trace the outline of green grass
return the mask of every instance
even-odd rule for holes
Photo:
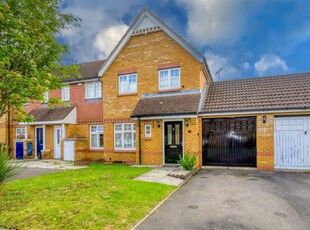
[[[97,164],[85,169],[60,172],[12,182],[0,186],[0,227],[19,229],[127,229],[131,227],[142,218],[158,203],[172,191],[176,187],[155,183],[151,183],[131,180],[133,178],[150,170],[150,168],[140,168],[115,165],[106,166]]]

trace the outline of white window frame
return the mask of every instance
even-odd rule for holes
[[[70,86],[64,86],[63,88],[62,86],[61,93],[62,97],[62,101],[70,101]]]
[[[100,134],[103,134],[103,140],[104,138],[104,126],[102,125],[90,125],[90,133],[89,138],[90,136],[89,141],[90,149],[103,149],[104,147],[104,139],[103,142],[103,146],[101,147],[99,146],[100,142]],[[98,146],[94,147],[92,145],[92,137],[91,139],[92,134],[98,135],[97,136],[97,142]],[[96,130],[98,129],[98,126],[101,126],[102,127],[102,131],[96,131],[92,131],[92,127],[96,127]]]
[[[163,69],[158,71],[158,86],[159,90],[166,90],[173,89],[177,89],[181,88],[181,70],[178,66],[177,68]],[[172,85],[171,82],[172,82],[171,79],[171,71],[173,71],[174,70],[179,70],[179,85],[177,86],[170,86]],[[168,87],[161,87],[161,80],[160,76],[161,72],[165,72],[163,71],[168,71]]]
[[[133,123],[115,123],[114,126],[114,149],[117,150],[136,150],[136,138],[135,133],[136,135],[135,128],[135,124]],[[125,148],[124,145],[124,134],[126,133],[132,133],[132,148]],[[122,138],[121,139],[122,143],[122,147],[117,147],[116,144],[116,134],[121,134]],[[130,131],[124,130],[125,125],[131,125],[131,129]],[[116,130],[116,126],[118,125],[121,125],[122,129],[120,130]]]
[[[85,83],[85,98],[88,99],[98,99],[102,98],[102,85],[101,81],[97,81],[95,82],[89,82]],[[88,86],[91,86],[89,85],[94,85],[94,94],[93,96],[89,96],[88,93]],[[100,88],[99,93],[96,97],[97,87],[95,86],[100,85]]]
[[[132,74],[128,74],[118,75],[118,90],[119,94],[129,94],[133,93],[131,94],[137,93],[137,88],[138,84],[137,86],[138,78],[137,73],[130,73]],[[135,76],[136,80],[135,85],[136,83],[135,91],[130,91],[130,85],[129,80],[130,76]],[[126,77],[126,81],[127,91],[123,92],[121,92],[121,87],[120,89],[121,84],[120,83],[120,78],[122,77]]]
[[[16,128],[15,132],[16,130],[16,139],[21,140],[23,140],[21,139],[18,138],[19,135],[24,135],[24,138],[23,139],[26,139],[27,135],[27,129],[24,127],[18,127],[20,128]],[[20,131],[23,130],[23,133],[22,134],[18,131]]]
[[[145,124],[144,129],[144,134],[145,138],[151,138],[152,136],[152,125],[150,124]],[[147,128],[149,128],[149,133],[146,132],[148,132]]]

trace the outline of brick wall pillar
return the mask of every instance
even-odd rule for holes
[[[267,118],[266,123],[263,123],[263,114],[257,116],[256,127],[257,125],[257,169],[260,170],[274,170],[274,115],[266,115]]]

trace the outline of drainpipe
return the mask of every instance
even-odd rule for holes
[[[11,126],[10,115],[11,117],[10,108],[8,111],[8,132],[7,130],[8,134],[7,132],[8,138],[8,152],[10,155],[11,151],[11,147],[10,149],[11,141],[11,137],[10,132]]]
[[[139,163],[141,166],[142,162],[141,157],[142,159],[141,152],[141,121],[139,117],[138,120],[138,125],[139,139]]]

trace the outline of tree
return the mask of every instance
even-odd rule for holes
[[[12,108],[21,120],[26,120],[27,116],[23,111],[23,106],[32,100],[36,100],[43,101],[43,94],[53,89],[61,88],[62,84],[61,80],[74,74],[79,75],[76,66],[64,66],[62,63],[62,56],[69,53],[69,47],[65,44],[61,44],[57,41],[56,37],[62,30],[71,28],[79,25],[80,19],[70,14],[62,13],[60,9],[61,0],[0,0],[0,99],[0,118]],[[53,103],[59,102],[55,99],[49,102]]]

